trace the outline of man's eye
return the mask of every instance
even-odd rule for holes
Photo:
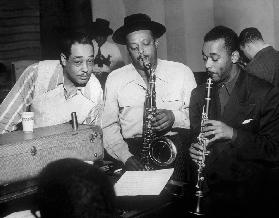
[[[143,44],[146,45],[150,45],[150,41],[144,41]]]
[[[81,65],[82,63],[82,61],[74,61],[74,64],[77,65]]]
[[[94,63],[94,59],[89,59],[87,63],[90,65],[93,65]]]
[[[216,58],[212,58],[213,63],[214,62],[216,62],[220,59]]]

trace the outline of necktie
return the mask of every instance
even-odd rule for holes
[[[209,119],[215,120],[219,120],[220,119],[221,111],[221,106],[219,94],[219,87],[217,86],[213,86],[212,95],[210,104],[209,113]]]
[[[227,103],[229,98],[229,94],[227,88],[225,84],[223,84],[219,89],[219,97],[220,101],[221,115],[223,114],[224,108]]]

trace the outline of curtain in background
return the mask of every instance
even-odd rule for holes
[[[19,60],[28,59],[40,59],[41,54],[40,41],[40,25],[39,0],[1,0],[0,3],[0,62],[4,63],[9,67],[10,62]]]
[[[12,62],[20,60],[31,60],[54,59],[59,58],[59,48],[58,41],[59,33],[65,29],[81,30],[92,21],[90,0],[0,0],[0,62],[5,64],[9,70]]]

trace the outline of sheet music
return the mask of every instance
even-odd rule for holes
[[[169,169],[166,169],[150,171],[126,171],[114,186],[116,196],[126,196],[147,195],[159,195],[160,193],[163,189],[170,178],[173,172],[173,168]]]

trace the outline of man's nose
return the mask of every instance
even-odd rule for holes
[[[138,53],[143,56],[145,52],[143,47],[141,46],[139,46],[138,49]]]
[[[209,57],[205,62],[205,67],[207,70],[211,68],[212,66],[212,61]]]
[[[87,61],[84,61],[82,64],[82,69],[84,72],[88,72],[88,66]]]

